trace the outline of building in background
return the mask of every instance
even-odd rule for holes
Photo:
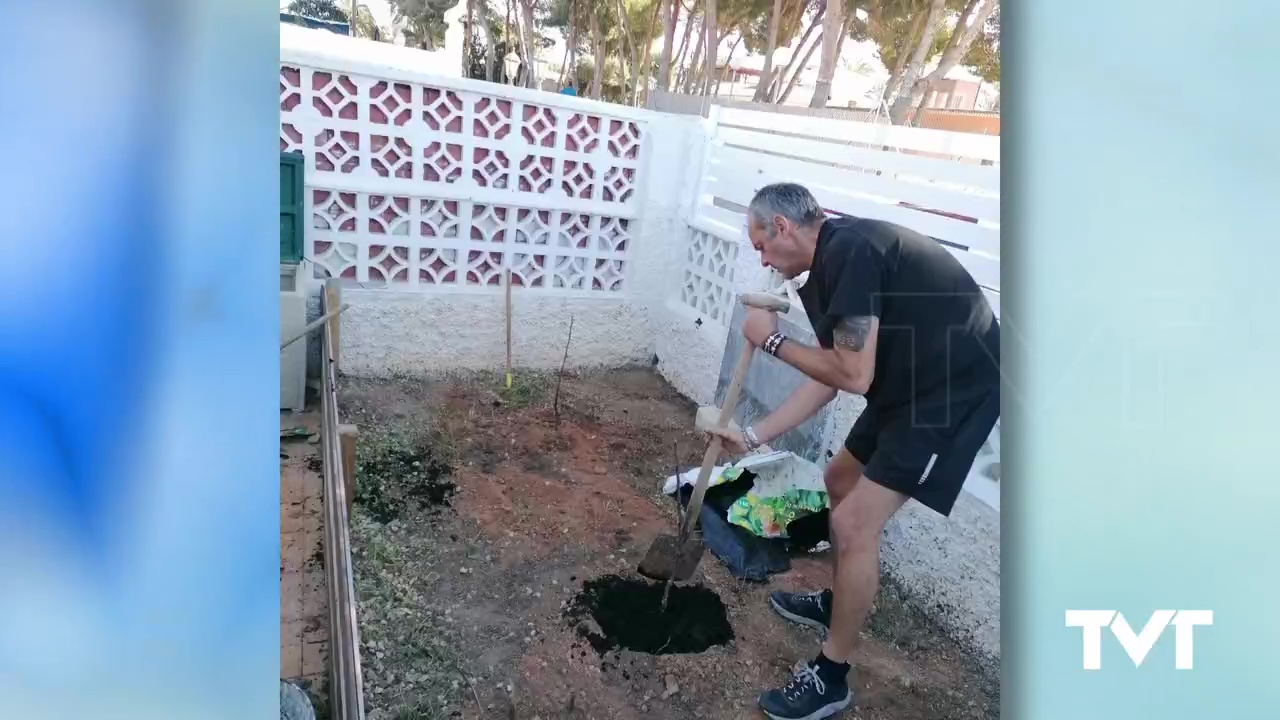
[[[981,80],[956,79],[949,77],[936,82],[926,103],[926,108],[971,111],[977,109],[977,104],[982,84]]]

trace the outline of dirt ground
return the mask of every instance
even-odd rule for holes
[[[816,633],[781,621],[766,604],[768,592],[779,589],[815,589],[827,585],[828,564],[822,555],[793,559],[793,569],[760,585],[737,580],[708,552],[694,581],[717,594],[727,609],[733,640],[698,653],[656,655],[621,649],[598,654],[570,615],[583,583],[612,574],[637,579],[635,568],[653,536],[675,528],[675,505],[658,491],[664,478],[700,463],[706,440],[692,430],[695,408],[648,368],[565,375],[556,401],[555,376],[520,373],[509,391],[499,375],[481,374],[436,381],[343,379],[340,390],[343,417],[360,430],[357,498],[353,535],[366,705],[370,720],[495,719],[763,718],[755,703],[760,692],[785,682],[796,662],[812,657],[820,646]],[[852,674],[856,706],[845,718],[912,720],[998,717],[998,685],[885,582]]]

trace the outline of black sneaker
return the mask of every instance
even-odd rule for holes
[[[786,619],[818,630],[825,639],[830,626],[832,595],[830,590],[806,593],[789,593],[775,590],[769,597],[769,603],[777,613]]]
[[[849,707],[854,699],[846,678],[841,678],[837,681],[824,681],[811,663],[806,663],[797,668],[791,680],[783,687],[766,692],[759,698],[759,705],[768,717],[774,720],[822,720],[838,713]]]

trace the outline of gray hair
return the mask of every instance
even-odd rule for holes
[[[825,217],[825,213],[811,192],[801,184],[783,182],[767,185],[756,192],[748,207],[748,212],[756,221],[770,226],[770,235],[774,232],[771,221],[774,216],[781,216],[801,226],[806,226],[822,221]]]

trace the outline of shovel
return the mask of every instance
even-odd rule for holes
[[[714,434],[704,456],[700,471],[677,535],[661,535],[654,540],[638,568],[640,574],[651,579],[667,581],[667,593],[672,581],[684,581],[693,575],[705,550],[701,537],[695,533],[700,511],[714,465],[722,450],[722,439]],[[744,347],[739,357],[722,405],[715,427],[721,429],[727,428],[732,420],[755,349],[749,342],[744,342]],[[742,302],[749,307],[784,313],[790,309],[789,301],[778,296],[765,293],[748,293],[741,296]],[[666,592],[664,592],[664,608],[666,603]],[[677,498],[679,485],[677,480]]]

